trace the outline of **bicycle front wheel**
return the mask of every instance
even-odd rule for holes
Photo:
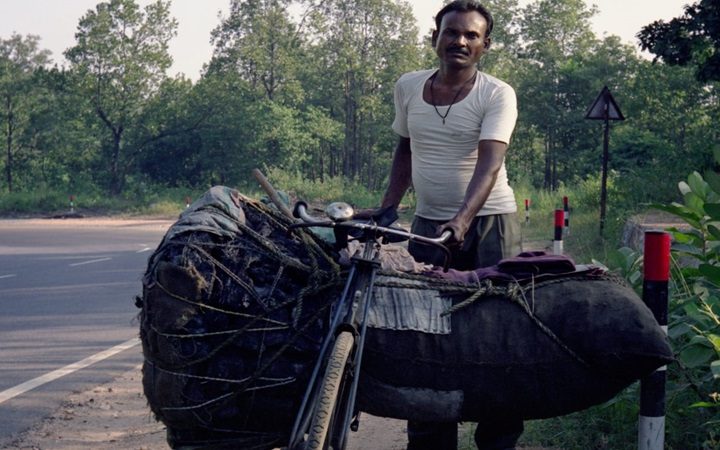
[[[332,416],[338,402],[338,395],[341,386],[346,365],[354,343],[354,335],[347,331],[343,331],[337,337],[328,363],[319,394],[318,404],[313,415],[305,450],[322,450],[327,439]]]

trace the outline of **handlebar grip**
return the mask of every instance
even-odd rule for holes
[[[305,215],[306,215],[307,208],[308,206],[306,202],[300,200],[296,202],[293,209],[292,214],[295,218],[301,218]]]
[[[442,233],[438,239],[439,244],[440,243],[444,243],[451,239],[453,235],[453,231],[449,229],[445,229]]]

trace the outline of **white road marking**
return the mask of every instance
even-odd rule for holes
[[[102,258],[91,260],[76,263],[70,264],[68,265],[72,267],[83,265],[95,263],[107,261],[113,259],[109,257],[105,257],[107,258]]]
[[[14,274],[8,274],[6,275],[0,275],[0,279],[3,279],[15,277],[18,275]]]
[[[80,260],[87,259],[89,255],[77,254],[79,255],[63,256],[43,256],[34,258],[41,261],[57,261],[76,260]],[[103,258],[110,257],[110,255],[93,255],[99,258]]]
[[[116,354],[140,344],[139,338],[134,338],[123,343],[74,363],[48,373],[1,392],[0,393],[0,404],[17,396],[62,377],[87,367],[93,364],[108,358]]]
[[[152,250],[152,248],[150,247],[144,247],[144,248],[136,252],[137,253],[142,253]]]

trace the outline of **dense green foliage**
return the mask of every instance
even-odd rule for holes
[[[675,18],[668,22],[656,21],[644,27],[638,35],[643,49],[648,50],[667,63],[675,65],[692,65],[696,67],[696,77],[703,81],[720,81],[720,0],[701,0],[693,4],[686,5],[683,16]]]
[[[697,172],[693,172],[686,181],[679,184],[684,202],[656,206],[677,216],[687,222],[688,228],[675,228],[671,230],[673,237],[673,256],[677,265],[673,273],[674,286],[669,318],[669,334],[678,353],[678,363],[669,374],[673,382],[670,386],[670,405],[671,416],[685,432],[682,441],[678,441],[675,448],[680,448],[680,442],[689,443],[692,448],[720,448],[720,174],[712,170],[707,170],[704,177]],[[716,162],[720,163],[720,147],[717,148]]]
[[[435,65],[427,36],[420,40],[408,3],[401,0],[365,0],[354,2],[303,0],[230,0],[229,16],[221,18],[211,36],[215,51],[198,81],[166,75],[171,60],[167,48],[178,24],[170,17],[168,1],[157,1],[142,9],[132,0],[103,1],[79,20],[75,44],[64,53],[71,64],[66,68],[49,68],[47,51],[38,48],[36,37],[15,35],[0,41],[1,193],[49,190],[79,195],[99,191],[117,197],[135,189],[134,185],[203,188],[217,183],[247,188],[253,184],[249,173],[253,167],[274,167],[316,182],[341,177],[375,190],[384,185],[396,139],[391,130],[393,84],[402,72]],[[517,90],[520,116],[508,155],[508,169],[514,184],[558,190],[597,176],[602,143],[601,123],[584,120],[585,111],[605,84],[610,88],[628,120],[614,124],[611,133],[611,169],[616,172],[616,186],[630,204],[660,199],[673,200],[676,194],[670,181],[675,173],[710,167],[712,143],[718,140],[717,84],[697,82],[691,69],[651,63],[614,36],[596,37],[588,23],[596,11],[580,0],[537,0],[521,8],[517,0],[488,0],[496,19],[492,50],[481,64],[485,71],[509,82]]]

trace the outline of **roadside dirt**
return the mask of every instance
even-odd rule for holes
[[[72,393],[52,415],[5,444],[1,448],[25,450],[65,450],[84,449],[107,450],[145,450],[168,449],[164,426],[153,418],[142,391],[140,366],[124,374],[109,384],[98,386],[84,392]],[[361,429],[350,436],[348,450],[400,450],[405,448],[405,421],[374,417],[366,414],[362,416]]]
[[[66,399],[53,414],[12,440],[7,448],[29,450],[64,449],[83,449],[112,450],[129,449],[144,450],[168,448],[165,438],[164,427],[153,418],[142,393],[140,368],[137,367],[108,384],[95,387],[87,391],[74,393]]]
[[[142,391],[140,365],[109,383],[70,395],[52,415],[7,442],[0,442],[0,448],[23,450],[73,450],[82,449],[105,450],[155,450],[168,449],[164,426],[153,418]],[[350,433],[347,450],[404,450],[407,442],[405,421],[362,414],[359,432]],[[522,450],[561,450],[533,447],[518,447]],[[471,427],[469,423],[462,427]]]

